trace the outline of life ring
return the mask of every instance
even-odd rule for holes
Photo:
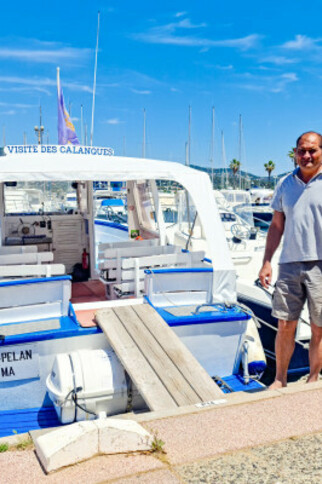
[[[140,236],[135,237],[135,240],[141,241],[139,240],[144,240],[142,236],[138,235]]]

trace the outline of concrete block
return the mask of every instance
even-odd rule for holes
[[[46,472],[49,472],[87,459],[98,453],[98,431],[97,427],[93,421],[84,421],[65,426],[43,435],[38,436],[34,440],[37,455]]]
[[[98,429],[99,453],[104,454],[108,454],[130,452],[146,450],[151,449],[151,445],[153,440],[152,436],[139,424],[135,421],[109,418],[110,419],[99,419],[95,421]]]

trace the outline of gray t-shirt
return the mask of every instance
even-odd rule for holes
[[[306,184],[297,176],[298,168],[294,172],[287,175],[280,180],[276,188],[272,199],[271,206],[274,210],[285,213],[285,222],[283,246],[279,262],[283,263],[318,260],[322,260],[322,172],[314,177]]]

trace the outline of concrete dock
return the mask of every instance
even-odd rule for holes
[[[197,405],[179,408],[175,410],[124,416],[134,419],[165,444],[161,447],[166,452],[100,456],[47,475],[43,472],[33,449],[21,451],[11,450],[0,454],[0,483],[49,483],[82,483],[87,484],[109,482],[129,484],[134,483],[209,483],[276,484],[301,483],[322,484],[322,381],[312,384],[292,383],[286,389],[249,394],[230,394],[201,407]]]

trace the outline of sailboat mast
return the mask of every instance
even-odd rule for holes
[[[83,122],[84,124],[83,117],[83,105],[81,105],[81,144],[84,145],[84,126]]]
[[[224,139],[224,133],[225,132],[221,131],[222,150],[222,154],[223,170],[222,182],[223,188],[227,188],[228,184],[228,175],[226,167],[226,157]]]
[[[100,13],[98,10],[98,14],[97,35],[96,46],[95,55],[94,76],[93,85],[93,89],[92,110],[91,131],[90,140],[90,144],[92,147],[93,143],[94,123],[95,102],[96,89],[96,85],[97,65],[98,49],[99,35],[100,17]]]
[[[212,186],[214,189],[214,144],[215,126],[215,109],[216,108],[212,107],[212,127],[211,146],[211,172]]]
[[[146,111],[144,107],[143,112],[143,135],[142,152],[142,157],[145,158],[146,156]]]
[[[239,171],[239,189],[241,189],[241,168],[242,150],[242,117],[240,113],[239,118],[239,160],[240,164]]]
[[[188,130],[188,146],[186,164],[188,166],[190,166],[191,156],[191,107],[189,104],[189,113]]]

